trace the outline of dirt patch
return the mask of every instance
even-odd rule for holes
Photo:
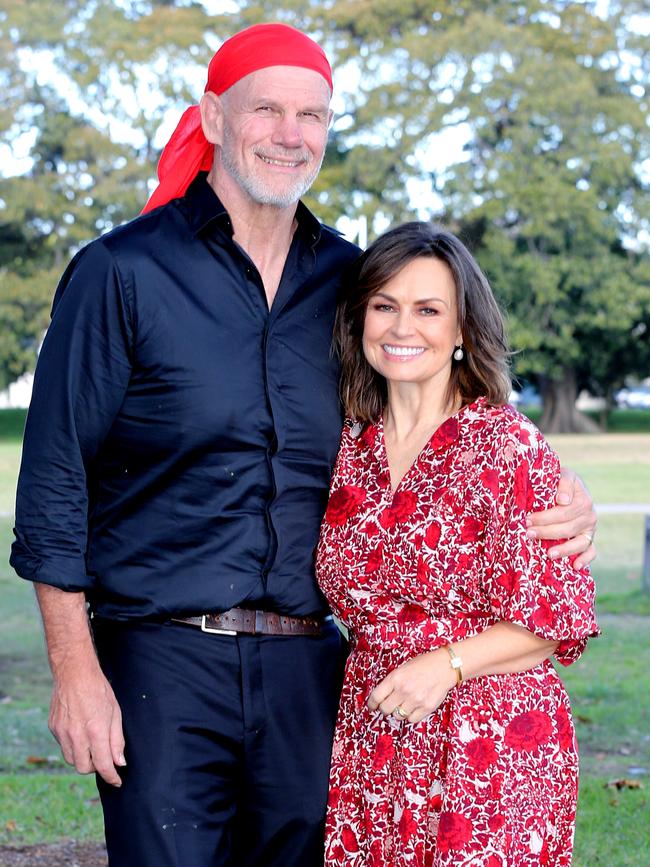
[[[70,840],[63,840],[55,843],[16,847],[8,846],[0,846],[0,867],[107,867],[107,859],[105,845],[94,842],[81,842]]]

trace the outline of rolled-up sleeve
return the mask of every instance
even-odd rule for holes
[[[39,356],[25,432],[17,495],[15,536],[10,561],[20,577],[71,591],[88,591],[95,581],[86,568],[90,468],[121,406],[130,377],[133,340],[132,300],[130,290],[112,255],[99,240],[87,246],[71,263],[58,286],[53,305],[52,319]]]

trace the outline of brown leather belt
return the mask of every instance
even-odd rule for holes
[[[333,620],[331,615],[321,618],[287,616],[269,612],[237,608],[233,608],[222,613],[183,617],[172,617],[171,621],[199,628],[206,633],[235,636],[240,633],[271,635],[312,635],[321,633],[325,625]]]

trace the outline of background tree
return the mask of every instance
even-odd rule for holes
[[[0,16],[1,75],[9,97],[0,115],[0,141],[14,149],[25,135],[32,135],[31,166],[23,175],[0,178],[0,389],[34,366],[37,349],[46,326],[53,292],[67,259],[93,237],[137,215],[147,197],[147,182],[158,159],[153,137],[175,99],[192,99],[186,77],[212,54],[204,39],[207,17],[203,7],[158,3],[80,2],[76,0],[53,4],[42,0],[9,0]]]
[[[357,52],[363,65],[362,86],[349,99],[347,142],[363,141],[384,143],[362,158],[383,165],[396,153],[386,191],[368,191],[364,208],[394,215],[404,206],[408,180],[425,180],[425,150],[442,146],[439,130],[463,129],[467,137],[464,158],[430,175],[432,192],[439,195],[442,205],[419,208],[426,215],[441,215],[469,240],[510,314],[512,342],[516,349],[515,370],[539,386],[545,405],[540,425],[547,431],[587,430],[594,425],[574,408],[579,387],[587,386],[608,398],[629,373],[646,374],[650,371],[650,348],[647,325],[650,309],[650,283],[648,269],[648,50],[650,40],[637,31],[639,13],[649,14],[645,3],[611,3],[607,20],[595,15],[595,4],[568,2],[427,2],[411,0],[396,7],[388,3],[336,3],[324,13],[335,26],[343,60]]]
[[[649,15],[646,0],[610,1],[606,20],[595,13],[595,4],[565,0],[412,0],[363,0],[240,2],[238,12],[209,17],[202,3],[182,0],[71,0],[55,5],[36,0],[8,0],[0,17],[0,44],[9,111],[0,113],[0,135],[8,142],[34,127],[33,167],[24,177],[0,180],[0,266],[6,277],[0,289],[0,320],[14,323],[17,339],[0,352],[5,378],[28,364],[41,328],[52,270],[86,240],[140,211],[161,143],[155,130],[200,95],[206,62],[221,40],[248,23],[278,19],[305,29],[324,42],[335,63],[336,118],[323,170],[308,201],[327,223],[343,215],[366,218],[371,233],[411,216],[441,216],[470,240],[509,311],[518,373],[539,384],[544,396],[546,429],[579,429],[585,424],[573,407],[576,390],[584,384],[608,396],[628,374],[648,372],[650,303],[647,256],[648,222],[648,39],[634,23]],[[28,54],[47,58],[59,77],[46,89],[24,63]],[[455,130],[467,142],[461,160],[445,150]]]
[[[585,4],[555,4],[558,12],[549,15],[549,4],[531,4],[531,15],[524,23],[493,25],[488,55],[475,53],[460,96],[474,135],[467,146],[468,160],[452,170],[443,187],[452,216],[471,231],[480,258],[510,312],[513,344],[522,351],[516,363],[517,371],[539,385],[545,405],[540,424],[547,431],[586,430],[592,424],[574,409],[578,389],[586,385],[608,397],[630,371],[650,371],[647,330],[644,326],[650,311],[650,284],[647,259],[640,254],[638,238],[648,228],[647,183],[643,181],[639,166],[649,155],[646,99],[636,98],[633,58],[624,59],[617,49],[617,17],[601,22]]]

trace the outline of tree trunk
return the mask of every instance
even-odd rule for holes
[[[554,380],[544,378],[540,379],[540,390],[543,402],[543,409],[538,424],[541,431],[545,433],[598,433],[600,429],[596,422],[583,414],[576,409],[575,404],[577,397],[577,384],[574,369],[566,368],[562,379]]]

